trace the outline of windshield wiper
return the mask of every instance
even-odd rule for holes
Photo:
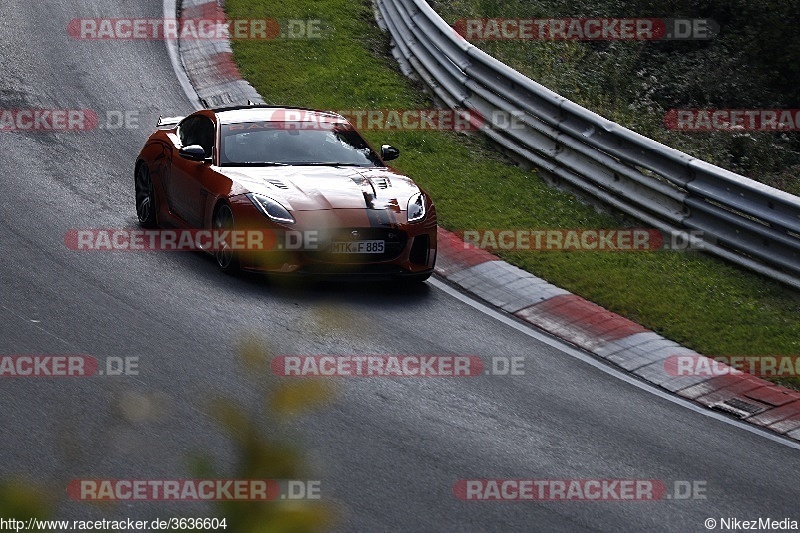
[[[292,165],[299,166],[329,166],[340,167],[344,166],[349,167],[367,167],[368,165],[354,163],[334,162],[293,162]]]
[[[223,164],[222,166],[289,166],[289,163],[279,162],[256,162],[249,161],[245,162],[228,162]]]

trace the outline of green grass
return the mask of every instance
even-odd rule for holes
[[[649,43],[624,41],[604,42],[496,40],[472,42],[479,48],[561,95],[621,125],[693,156],[796,195],[800,194],[800,144],[793,133],[757,132],[688,132],[667,130],[663,119],[669,109],[713,108],[766,109],[795,107],[794,97],[774,88],[778,79],[795,79],[789,69],[759,69],[765,61],[752,58],[752,49],[764,39],[752,25],[757,23],[741,13],[724,26],[724,30],[714,41],[657,42]],[[688,6],[650,5],[631,0],[449,0],[435,3],[434,8],[449,24],[464,18],[498,17],[545,18],[568,16],[676,16],[670,9],[692,9]],[[731,2],[713,1],[693,7],[706,16],[745,11],[743,6],[732,7]],[[757,13],[760,24],[772,15]],[[778,32],[778,19],[767,27]]]
[[[520,252],[498,254],[508,261],[707,355],[800,355],[800,293],[710,257],[695,253],[659,252],[636,253],[580,252]],[[433,105],[418,86],[401,75],[389,51],[388,37],[375,24],[370,2],[351,0],[286,0],[280,3],[266,0],[228,0],[226,7],[230,18],[322,19],[327,27],[325,40],[242,41],[233,43],[234,57],[242,73],[268,102],[335,110],[348,109],[429,108]],[[394,165],[426,188],[436,201],[440,225],[451,230],[486,228],[608,228],[642,226],[620,215],[601,213],[570,195],[547,186],[534,171],[521,170],[496,151],[483,137],[447,132],[401,132],[363,131],[373,145],[388,143],[401,148],[402,154]]]

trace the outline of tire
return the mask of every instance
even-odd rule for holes
[[[236,274],[239,270],[239,260],[238,255],[231,247],[229,242],[225,240],[222,245],[222,249],[214,251],[214,256],[219,269],[228,274]],[[225,204],[221,204],[217,209],[214,215],[213,224],[214,231],[223,231],[228,230],[233,231],[235,227],[233,214],[229,205]]]
[[[135,195],[136,209],[139,225],[145,228],[154,228],[157,226],[156,213],[156,203],[154,190],[148,167],[145,163],[141,163],[137,168],[135,174]]]

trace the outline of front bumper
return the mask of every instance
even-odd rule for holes
[[[271,230],[276,236],[275,245],[268,250],[238,252],[242,270],[323,278],[380,278],[419,277],[431,273],[435,264],[437,243],[436,211],[431,207],[425,220],[419,223],[398,223],[395,213],[375,212],[365,209],[347,209],[296,213],[297,223],[290,226],[275,225],[254,208],[248,199],[237,197],[238,201],[231,201],[236,229]],[[380,253],[332,253],[332,243],[349,240],[384,241],[384,251]]]

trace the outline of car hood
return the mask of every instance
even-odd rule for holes
[[[237,194],[250,192],[265,195],[279,201],[291,210],[300,211],[335,209],[390,209],[398,211],[406,211],[408,199],[420,190],[410,178],[386,168],[366,168],[319,166],[276,166],[272,167],[219,167],[218,171],[234,182],[233,193]]]

